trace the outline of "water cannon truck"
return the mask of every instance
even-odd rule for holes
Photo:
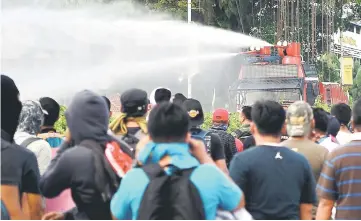
[[[243,105],[252,105],[256,100],[263,99],[267,99],[274,100],[281,103],[282,105],[287,106],[298,100],[303,100],[313,105],[317,97],[321,95],[322,100],[329,105],[342,102],[348,103],[348,99],[347,95],[342,89],[341,85],[337,83],[320,82],[314,65],[306,64],[301,55],[301,47],[300,43],[294,42],[278,42],[277,45],[264,47],[251,47],[249,51],[241,52],[245,64],[241,65],[238,79],[231,85],[229,91],[231,97],[235,98],[238,111]]]

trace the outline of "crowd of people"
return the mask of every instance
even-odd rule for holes
[[[148,96],[146,91],[139,89],[126,90],[120,97],[121,114],[112,117],[110,100],[87,89],[75,94],[65,113],[67,128],[65,134],[59,134],[53,126],[59,117],[60,105],[51,97],[43,97],[38,100],[19,101],[19,89],[9,76],[1,75],[1,219],[83,220],[132,219],[208,219],[279,220],[283,219],[324,220],[331,219],[334,210],[336,219],[361,220],[361,100],[355,102],[352,108],[344,103],[333,105],[330,114],[321,108],[312,108],[307,102],[297,101],[287,107],[271,100],[259,100],[252,105],[242,107],[239,116],[242,126],[232,133],[227,132],[231,121],[227,109],[217,109],[213,112],[212,127],[206,130],[202,128],[205,115],[201,104],[198,100],[186,97],[180,93],[173,95],[169,88],[157,88]],[[114,118],[109,125],[110,117]]]

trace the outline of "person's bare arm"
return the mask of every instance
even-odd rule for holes
[[[300,219],[303,220],[312,220],[312,211],[313,205],[311,204],[307,204],[303,203],[305,204],[300,204]]]
[[[319,202],[319,203],[316,216],[316,220],[329,220],[331,217],[332,213],[332,209],[334,205],[334,201],[332,200],[321,198]]]
[[[242,197],[239,204],[235,210],[234,208],[234,212],[239,211],[239,210],[244,208],[245,206],[245,201],[244,194],[242,194]]]
[[[19,200],[20,198],[19,194],[19,190],[17,186],[9,185],[1,185],[1,199],[7,210],[9,215],[10,219],[15,220],[26,220],[30,218],[23,211]]]
[[[24,210],[26,206],[26,210],[32,220],[40,220],[44,214],[43,200],[41,196],[42,195],[31,193],[24,193],[23,196],[22,200],[22,204],[24,208]]]
[[[221,169],[224,173],[229,174],[229,173],[226,163],[225,159],[221,159],[223,160],[219,160],[215,161],[216,166]]]

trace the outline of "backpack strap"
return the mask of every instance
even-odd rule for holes
[[[140,129],[141,130],[139,130],[134,134],[134,138],[138,139],[138,143],[139,141],[140,140],[145,136],[147,135]]]
[[[119,183],[116,174],[110,164],[106,161],[105,157],[104,148],[100,144],[95,141],[91,140],[85,140],[80,143],[80,146],[86,147],[92,151],[94,158],[95,173],[94,175],[95,181],[97,188],[101,195],[104,202],[109,202],[115,192],[119,188]]]
[[[20,146],[27,147],[32,143],[38,140],[42,140],[41,138],[35,137],[30,137],[26,139],[20,144]]]
[[[210,133],[209,131],[201,130],[197,130],[195,131],[191,131],[191,135],[194,136],[195,136],[199,137],[203,139]]]
[[[201,132],[197,135],[203,138],[204,139],[210,132],[209,131],[201,130]]]

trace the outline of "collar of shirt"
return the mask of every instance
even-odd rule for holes
[[[256,146],[273,146],[277,147],[282,146],[281,143],[268,142],[264,142],[266,143],[263,143],[259,145]]]
[[[355,133],[351,134],[351,140],[353,141],[357,141],[361,140],[361,132],[357,132],[359,133]]]
[[[13,140],[9,134],[3,130],[1,130],[1,138],[9,142],[12,142]]]

